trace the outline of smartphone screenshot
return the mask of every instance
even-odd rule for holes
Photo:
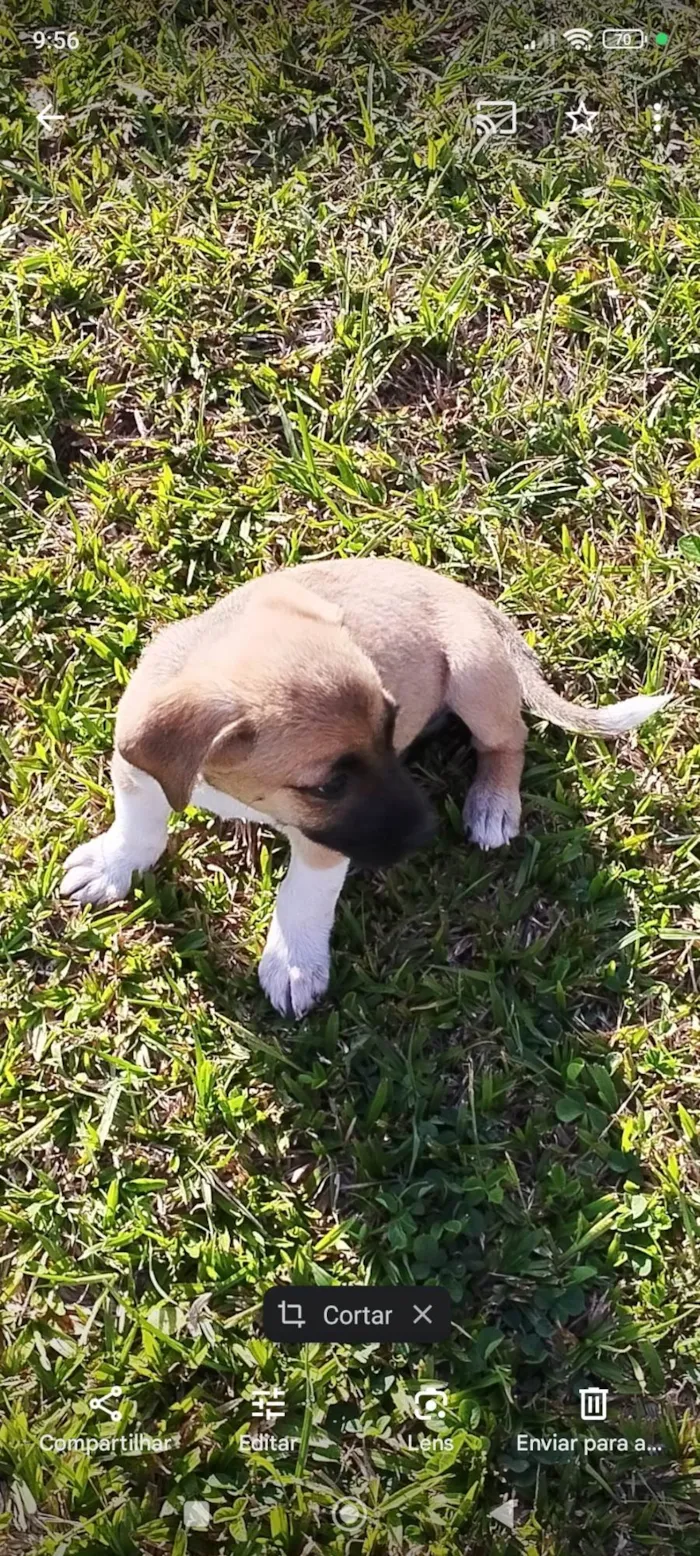
[[[697,7],[390,0],[112,0],[0,0],[0,873],[0,1556],[690,1556],[700,1548],[700,974],[700,144]]]

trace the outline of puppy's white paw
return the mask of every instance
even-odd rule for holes
[[[64,868],[65,872],[59,889],[61,894],[83,904],[102,904],[120,900],[128,894],[134,867],[123,848],[114,844],[109,831],[89,841],[80,845],[69,855]]]
[[[468,792],[463,811],[464,825],[474,843],[485,850],[502,846],[517,836],[520,824],[521,806],[519,794],[495,789],[480,783],[477,778]]]
[[[295,946],[285,940],[278,926],[273,922],[258,969],[259,982],[275,1009],[282,1015],[299,1019],[320,999],[327,990],[330,972],[330,958],[327,945],[309,940],[303,945]]]

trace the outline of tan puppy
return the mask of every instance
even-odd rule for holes
[[[254,579],[197,617],[168,626],[146,649],[118,708],[114,759],[115,821],[107,832],[74,850],[67,862],[61,892],[82,903],[116,901],[128,892],[133,872],[151,867],[166,847],[168,813],[194,803],[223,817],[259,820],[286,832],[293,845],[289,871],[280,889],[258,976],[273,1005],[284,1014],[303,1015],[328,987],[330,935],[338,896],[351,858],[363,864],[386,865],[427,840],[432,830],[431,811],[398,757],[441,710],[453,710],[469,728],[478,756],[477,773],[464,805],[464,826],[481,849],[501,846],[517,834],[520,817],[519,787],[526,736],[520,705],[567,729],[609,736],[634,728],[671,699],[645,695],[595,710],[570,704],[547,686],[534,655],[505,616],[463,585],[414,565],[390,559],[351,559],[317,563]]]

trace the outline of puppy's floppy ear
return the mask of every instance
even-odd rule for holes
[[[260,590],[259,601],[260,605],[279,610],[285,609],[319,622],[324,622],[330,625],[341,625],[343,617],[341,608],[282,572],[265,578],[265,587]]]
[[[235,698],[225,690],[180,676],[152,689],[147,695],[120,707],[116,727],[116,746],[126,761],[158,780],[173,810],[183,809],[188,803],[198,775],[207,757],[214,756],[232,763],[249,750],[255,739],[255,726],[250,716],[236,707]]]

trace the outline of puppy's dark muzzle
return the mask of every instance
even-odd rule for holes
[[[374,787],[363,800],[335,822],[307,834],[314,840],[349,857],[357,864],[377,868],[389,866],[407,854],[428,844],[436,831],[436,818],[424,797],[397,761],[388,780]]]

